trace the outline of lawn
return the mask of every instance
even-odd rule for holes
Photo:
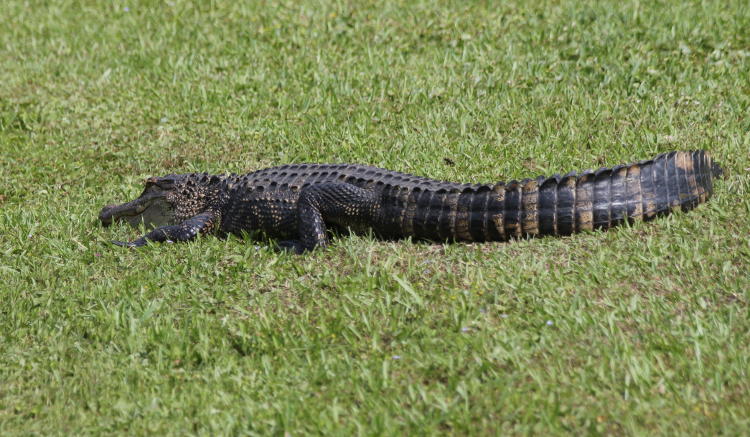
[[[0,12],[0,373],[0,434],[241,435],[620,434],[631,435],[739,435],[750,429],[750,9],[744,1],[360,1],[124,1],[4,0]],[[441,179],[471,182],[507,180],[618,164],[651,157],[667,150],[707,149],[727,170],[712,200],[694,211],[604,232],[505,243],[437,244],[342,235],[330,248],[302,256],[276,252],[265,242],[207,237],[185,245],[153,245],[133,251],[108,244],[140,235],[125,225],[102,228],[95,220],[102,205],[134,199],[147,176],[200,171],[238,173],[291,162],[358,162]]]

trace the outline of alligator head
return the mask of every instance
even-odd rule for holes
[[[121,204],[106,205],[100,212],[99,219],[103,226],[108,226],[117,221],[127,221],[132,227],[137,227],[142,223],[149,227],[157,227],[174,224],[178,221],[175,211],[175,204],[178,194],[177,188],[184,179],[184,175],[169,175],[164,177],[153,177],[145,180],[145,189],[139,197],[132,201]]]

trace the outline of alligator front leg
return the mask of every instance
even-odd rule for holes
[[[182,242],[192,240],[198,236],[208,233],[215,229],[218,220],[217,214],[213,212],[204,212],[193,217],[177,225],[164,226],[155,229],[140,238],[130,242],[112,241],[116,245],[126,247],[139,247],[144,246],[149,242]]]
[[[378,203],[375,194],[371,191],[350,184],[333,182],[308,186],[302,190],[297,204],[298,224],[298,240],[289,240],[280,242],[279,246],[284,249],[299,253],[328,245],[328,238],[326,234],[326,223],[339,225],[345,227],[369,224],[377,208]]]

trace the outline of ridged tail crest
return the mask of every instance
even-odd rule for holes
[[[566,235],[587,230],[606,229],[628,221],[647,220],[669,213],[677,208],[687,211],[708,199],[713,194],[713,179],[721,176],[722,170],[704,150],[671,152],[640,162],[578,173],[476,186],[462,185],[449,189],[405,191],[396,209],[402,213],[392,216],[401,225],[402,235],[433,240],[482,241],[503,241],[516,238],[547,235]]]
[[[497,185],[493,191],[498,192],[499,185],[503,186],[502,210],[488,211],[493,217],[500,239],[541,235],[565,235],[586,230],[607,229],[627,221],[650,220],[657,216],[667,214],[677,208],[687,211],[704,202],[713,194],[713,179],[721,175],[722,171],[707,152],[700,150],[671,152],[659,155],[653,159],[625,165],[546,178],[529,179]]]

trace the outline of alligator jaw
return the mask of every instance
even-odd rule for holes
[[[148,203],[139,198],[119,205],[115,204],[105,206],[100,212],[99,219],[104,227],[111,225],[115,221],[122,219],[134,218],[147,209]]]

